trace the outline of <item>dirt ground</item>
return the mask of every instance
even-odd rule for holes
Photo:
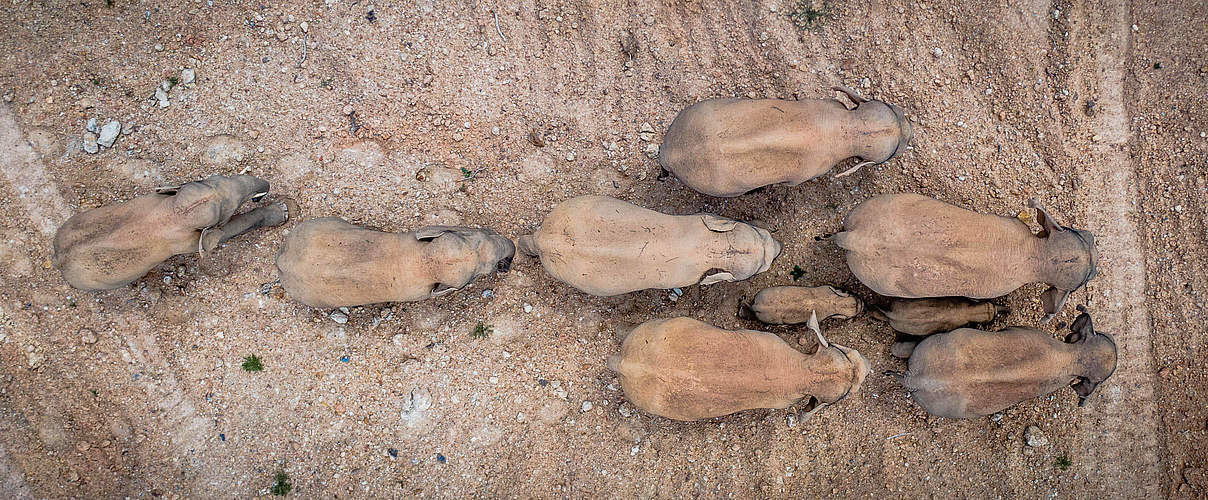
[[[746,2],[424,2],[401,5],[340,1],[13,1],[0,6],[0,151],[3,221],[0,243],[0,488],[13,498],[244,498],[269,496],[278,472],[286,472],[294,496],[310,498],[487,497],[623,497],[1202,498],[1208,494],[1208,341],[1202,333],[1208,289],[1208,96],[1208,5],[1203,2],[890,2],[816,4],[812,21],[794,0]],[[644,414],[628,403],[604,361],[619,349],[618,330],[654,318],[687,315],[726,328],[760,328],[794,342],[805,328],[760,326],[734,317],[739,298],[776,284],[832,284],[878,302],[848,271],[836,246],[813,238],[836,230],[856,203],[886,192],[918,192],[983,212],[1014,215],[1037,196],[1061,222],[1096,233],[1101,257],[1099,277],[1073,296],[1120,345],[1119,370],[1083,408],[1069,388],[973,421],[927,417],[883,371],[904,366],[888,355],[891,329],[867,317],[822,324],[830,340],[864,352],[875,370],[860,393],[805,420],[797,408],[752,411],[684,424]],[[745,282],[687,287],[676,301],[661,289],[597,299],[553,281],[533,259],[518,256],[512,271],[431,301],[350,309],[344,324],[273,289],[275,252],[292,224],[239,237],[209,256],[178,255],[130,286],[110,292],[74,291],[49,263],[53,232],[71,213],[151,192],[152,187],[246,169],[300,202],[304,217],[335,216],[399,232],[432,223],[481,225],[515,238],[534,230],[553,204],[580,194],[604,194],[670,213],[710,212],[766,225],[786,247],[770,271]],[[725,200],[699,195],[661,172],[647,152],[682,107],[710,97],[831,98],[838,83],[905,108],[918,135],[908,152],[883,165]],[[997,300],[1014,311],[988,328],[1040,324],[1039,284]],[[134,125],[111,147],[87,154],[81,141],[89,118]],[[1022,435],[1037,425],[1048,444],[1028,447]],[[163,108],[153,96],[158,84],[174,80]],[[243,358],[256,354],[264,371],[243,371]],[[486,340],[470,335],[480,320],[494,329]],[[1069,306],[1048,331],[1075,315]]]

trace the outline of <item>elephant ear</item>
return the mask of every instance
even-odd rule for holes
[[[436,238],[446,233],[455,232],[460,228],[453,226],[425,226],[414,231],[415,238],[420,241],[428,241]]]
[[[720,282],[732,282],[736,280],[735,276],[731,273],[727,271],[723,271],[705,276],[699,283],[701,285],[708,285]]]
[[[1031,198],[1028,203],[1030,207],[1035,209],[1037,213],[1036,217],[1043,229],[1036,235],[1041,238],[1047,238],[1050,234],[1064,231],[1066,229],[1059,224],[1055,220],[1043,207],[1036,198]]]
[[[1041,298],[1042,306],[1046,316],[1042,319],[1042,323],[1046,323],[1052,320],[1063,307],[1072,291],[1060,289],[1056,287],[1051,287],[1041,294]]]
[[[710,214],[700,214],[703,222],[709,230],[716,232],[728,232],[734,229],[739,223],[738,221]]]

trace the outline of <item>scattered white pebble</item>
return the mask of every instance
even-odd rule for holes
[[[934,47],[932,51],[933,56],[937,57],[941,57],[943,54],[943,50],[938,47]]]
[[[339,324],[346,324],[348,321],[348,317],[345,313],[338,311],[330,313],[329,317],[331,320]]]
[[[582,412],[587,412],[593,409],[593,404],[589,401],[583,401],[581,408]]]

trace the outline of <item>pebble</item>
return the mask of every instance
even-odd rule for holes
[[[88,120],[85,127],[86,131],[94,133],[98,133],[99,129],[97,119],[94,117]]]
[[[531,313],[533,309],[533,306],[529,304],[525,303],[524,305],[523,303],[523,309],[525,313]]]
[[[574,152],[569,152],[566,156],[566,161],[570,162],[574,161],[576,157]]]
[[[91,448],[91,444],[86,441],[80,441],[77,445],[77,449],[82,452],[85,452]]]
[[[348,317],[345,313],[338,311],[334,311],[328,316],[331,320],[339,324],[346,324],[348,321]]]
[[[101,128],[98,140],[98,144],[103,147],[111,147],[116,140],[121,130],[121,122],[114,120],[109,122]]]
[[[656,21],[655,17],[651,15],[648,15],[644,18],[643,23],[648,26],[652,26],[654,25]]]
[[[344,115],[351,115],[354,111],[354,110],[353,106],[349,105],[345,105],[342,110]]]
[[[404,342],[406,337],[405,334],[400,333],[392,336],[392,343],[397,346],[401,346]]]
[[[183,70],[182,69],[180,83],[187,85],[193,83],[195,80],[195,70],[191,68],[187,68]]]
[[[649,142],[653,141],[655,135],[655,131],[650,123],[645,122],[641,124],[639,131],[639,138],[644,141]]]
[[[464,138],[463,134],[459,133],[454,133],[452,137],[455,142],[459,142],[463,140]]]
[[[943,51],[940,47],[935,47],[932,51],[933,56],[937,57],[941,57],[943,55]]]
[[[45,357],[42,353],[34,351],[29,351],[27,354],[27,361],[30,369],[38,369],[42,365],[45,360]]]
[[[1049,442],[1048,439],[1040,429],[1036,426],[1028,426],[1025,431],[1024,435],[1027,446],[1036,447],[1046,446]]]
[[[161,51],[165,50],[164,49],[163,45],[159,43],[155,43],[157,44],[154,44],[153,49],[158,52]]]
[[[302,21],[299,25],[299,27],[303,33],[308,33],[308,29],[309,27],[308,22],[304,21]]]
[[[654,144],[648,144],[644,150],[646,156],[651,159],[657,159],[659,154],[659,149],[658,145]]]
[[[167,93],[162,87],[157,87],[154,94],[154,97],[157,103],[160,108],[167,108],[170,104]]]
[[[128,135],[133,132],[135,125],[131,122],[127,122],[122,124],[121,135]]]
[[[398,450],[394,448],[388,448],[387,452],[391,457],[396,458],[398,457]]]
[[[91,345],[96,343],[98,339],[94,332],[90,329],[86,328],[82,328],[79,332],[81,337],[81,341],[85,344]]]
[[[85,132],[83,140],[83,149],[88,153],[93,154],[98,153],[99,149],[97,141],[97,137],[95,133],[89,132]]]
[[[592,410],[593,406],[593,404],[589,401],[583,401],[581,408],[582,412],[587,412]]]

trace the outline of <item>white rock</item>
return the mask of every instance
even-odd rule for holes
[[[99,132],[97,119],[94,117],[89,119],[86,123],[86,127],[85,128],[87,132],[97,133]]]
[[[302,21],[299,25],[300,28],[303,33],[308,33],[308,29],[309,27],[308,22],[304,21]]]
[[[581,408],[582,412],[587,412],[593,409],[593,404],[589,401],[583,401]]]
[[[1047,438],[1041,430],[1036,426],[1028,426],[1025,431],[1024,437],[1027,445],[1031,447],[1039,447],[1046,446],[1049,442]]]
[[[941,57],[943,55],[943,51],[940,47],[935,47],[932,51],[933,56],[937,57]]]
[[[191,68],[187,68],[181,71],[181,80],[180,80],[182,84],[192,84],[195,80],[195,70]]]
[[[97,153],[99,149],[97,142],[97,135],[91,132],[85,132],[83,140],[83,147],[84,151],[88,153],[93,154]]]
[[[103,147],[111,147],[114,143],[121,131],[121,122],[114,120],[109,122],[101,128],[98,140],[98,144]]]
[[[346,324],[348,321],[348,316],[344,313],[337,311],[330,313],[329,317],[331,320],[339,324]]]

